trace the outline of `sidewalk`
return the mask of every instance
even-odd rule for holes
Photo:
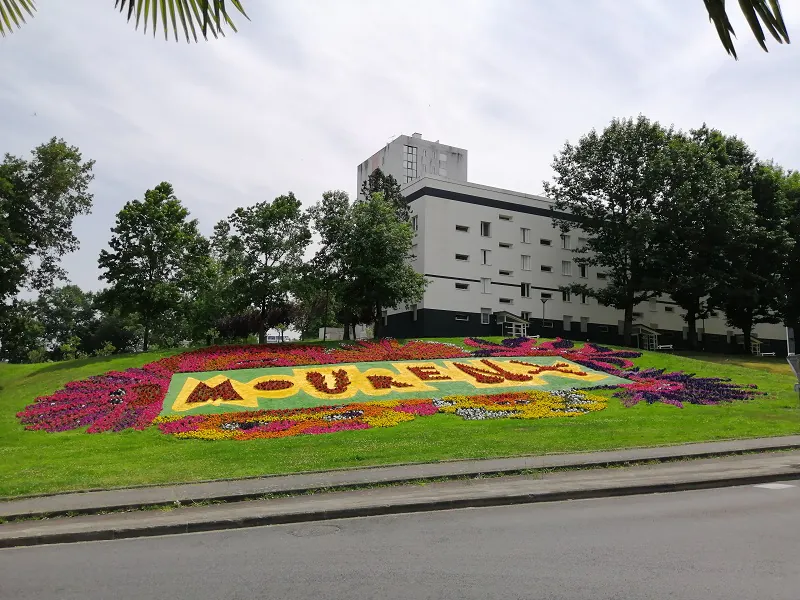
[[[800,479],[800,451],[753,454],[621,468],[572,471],[482,479],[448,481],[423,485],[406,485],[263,500],[181,508],[169,511],[151,511],[17,522],[0,526],[0,548],[83,541],[120,539],[334,519],[480,507],[703,489]]]
[[[11,520],[81,514],[90,514],[117,510],[138,509],[175,503],[186,504],[197,502],[230,502],[256,499],[268,494],[295,495],[316,491],[333,491],[362,486],[409,483],[421,480],[507,474],[512,475],[531,470],[596,468],[653,461],[666,461],[738,454],[750,452],[800,449],[800,435],[770,438],[762,438],[576,454],[563,454],[512,458],[456,461],[369,468],[198,483],[61,494],[26,498],[0,502],[0,519]]]

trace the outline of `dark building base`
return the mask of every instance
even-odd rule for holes
[[[503,325],[495,322],[493,314],[490,324],[481,324],[481,313],[459,313],[452,311],[429,309],[419,309],[414,319],[414,312],[406,312],[389,315],[382,331],[383,336],[402,339],[429,337],[482,337],[503,335]],[[559,337],[579,341],[588,341],[601,344],[623,345],[623,336],[619,333],[617,324],[588,323],[586,331],[581,331],[581,322],[573,322],[570,330],[565,330],[561,320],[545,321],[545,328],[541,319],[531,319],[528,329],[529,335],[540,335],[544,337]],[[696,350],[724,354],[744,354],[743,345],[737,343],[735,339],[728,343],[726,335],[706,334],[698,341]],[[659,330],[659,343],[663,345],[672,345],[675,350],[689,350],[688,343],[684,340],[682,331]],[[785,339],[762,339],[762,352],[775,352],[775,356],[786,357],[787,351]],[[456,315],[465,316],[468,320],[456,320]]]

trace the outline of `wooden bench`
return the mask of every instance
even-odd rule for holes
[[[671,344],[667,344],[669,345],[659,345],[657,346],[657,350],[673,350],[673,345]]]
[[[772,356],[772,357],[776,356],[776,353],[774,352],[761,352],[757,355],[760,356]]]

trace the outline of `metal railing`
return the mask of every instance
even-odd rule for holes
[[[794,390],[800,394],[800,355],[796,354],[791,355],[787,356],[787,360],[792,368],[794,372],[798,382],[794,385]]]

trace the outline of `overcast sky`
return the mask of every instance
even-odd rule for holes
[[[563,144],[618,117],[644,115],[686,130],[704,123],[741,136],[761,155],[790,168],[800,168],[800,42],[785,47],[769,40],[770,54],[760,51],[735,2],[728,3],[738,39],[739,63],[726,55],[700,0],[243,0],[252,21],[238,17],[239,33],[197,44],[168,42],[134,30],[107,0],[40,0],[38,14],[22,29],[0,40],[0,151],[23,155],[52,136],[62,137],[96,160],[93,213],[75,222],[82,249],[64,259],[72,281],[87,289],[99,288],[97,259],[121,206],[162,181],[170,181],[205,233],[233,210],[292,190],[307,206],[317,201],[326,189],[356,190],[356,166],[396,135],[421,132],[424,137],[469,149],[470,181],[530,193],[541,193],[553,156]],[[800,40],[800,2],[783,2],[789,33]]]

